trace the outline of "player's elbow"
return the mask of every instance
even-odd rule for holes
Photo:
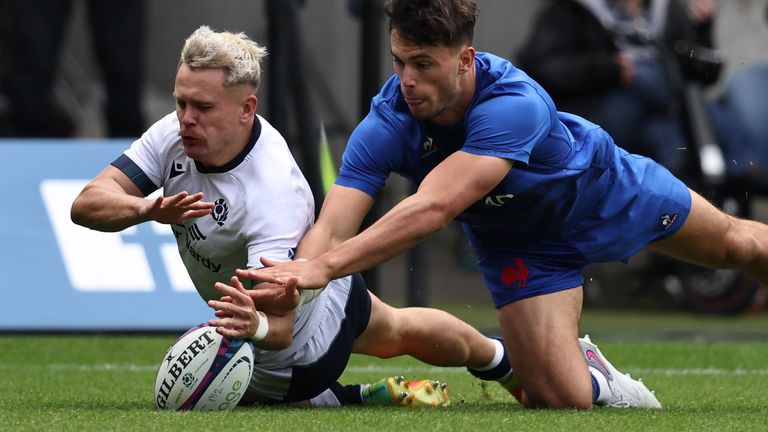
[[[73,223],[77,224],[82,226],[89,227],[88,222],[86,206],[83,199],[79,196],[77,197],[72,204],[70,211],[70,217]]]
[[[449,225],[454,219],[458,213],[451,204],[450,202],[442,201],[434,201],[429,204],[427,215],[431,225],[434,227],[434,232],[442,229]]]
[[[89,203],[87,199],[81,199],[79,196],[73,203],[70,210],[70,218],[73,223],[93,230],[104,232],[117,232],[127,227],[120,225],[114,225],[102,220],[96,216],[98,210],[96,209]]]

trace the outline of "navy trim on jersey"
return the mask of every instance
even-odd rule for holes
[[[139,189],[145,197],[158,189],[159,187],[153,183],[140,167],[132,160],[124,154],[123,154],[110,164],[122,172],[127,176],[128,176]]]
[[[243,162],[243,161],[250,152],[260,137],[262,129],[261,123],[256,115],[254,118],[254,123],[250,139],[248,143],[242,151],[232,160],[226,164],[220,167],[207,167],[196,160],[194,161],[197,171],[201,173],[220,173],[227,172],[233,169]]]
[[[291,402],[307,400],[318,395],[333,385],[342,374],[349,360],[354,342],[362,333],[366,329],[370,319],[372,304],[365,282],[360,274],[353,274],[350,291],[345,310],[345,317],[342,322],[339,332],[325,354],[315,362],[306,366],[293,366],[290,388],[283,402]]]

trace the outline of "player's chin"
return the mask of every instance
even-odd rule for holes
[[[198,146],[188,146],[184,145],[185,153],[188,157],[205,165],[209,164],[208,159],[208,153],[202,148]]]
[[[193,159],[197,159],[201,156],[199,151],[195,146],[184,143],[183,145],[184,149],[185,152],[187,156]]]
[[[437,117],[441,115],[445,111],[432,109],[432,107],[426,104],[423,104],[416,107],[411,107],[411,113],[417,120],[422,121],[436,121]]]
[[[419,106],[409,106],[409,111],[411,112],[412,116],[419,120],[425,120],[429,118],[429,112],[421,107],[421,105]]]

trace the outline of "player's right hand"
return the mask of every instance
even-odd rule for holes
[[[215,310],[216,319],[208,322],[210,326],[216,327],[216,331],[224,336],[236,338],[250,338],[254,335],[259,324],[259,317],[255,305],[247,294],[247,291],[237,277],[233,276],[230,281],[231,285],[218,282],[214,284],[214,288],[220,292],[223,296],[218,300],[208,300],[208,306]]]

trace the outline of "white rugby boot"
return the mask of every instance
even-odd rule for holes
[[[587,334],[583,338],[579,338],[580,347],[585,358],[589,366],[604,376],[610,390],[611,394],[603,406],[621,408],[650,408],[655,409],[662,408],[653,391],[649,390],[641,380],[632,379],[629,373],[625,374],[616,369],[605,357],[591,340]]]

